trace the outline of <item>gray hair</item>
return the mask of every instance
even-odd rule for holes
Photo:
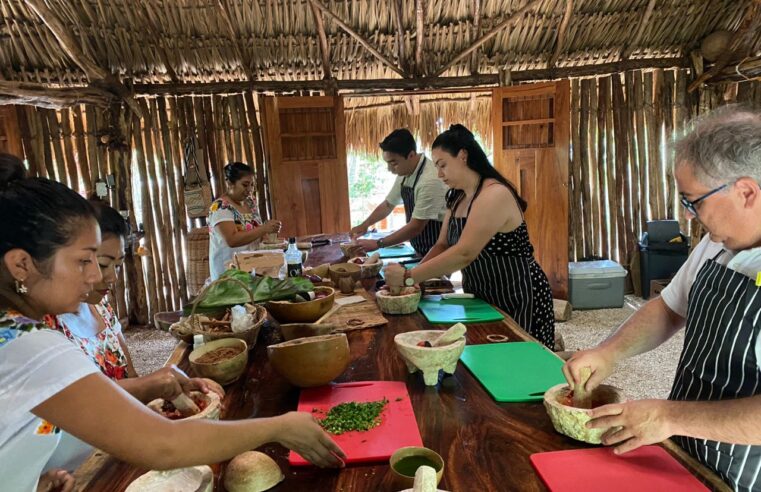
[[[675,142],[676,165],[689,164],[698,180],[705,185],[713,187],[745,177],[749,177],[761,184],[761,113],[753,109],[737,105],[730,105],[718,109],[693,121],[692,126],[683,137]]]

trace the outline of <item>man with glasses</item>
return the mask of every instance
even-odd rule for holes
[[[613,372],[617,363],[624,359],[656,348],[680,330],[685,328],[685,342],[668,400],[645,400],[602,406],[592,410],[591,427],[609,428],[602,441],[622,453],[672,437],[688,453],[721,476],[735,490],[761,490],[761,302],[761,113],[732,106],[719,110],[696,122],[690,132],[676,144],[674,173],[687,218],[698,220],[708,232],[661,296],[650,301],[622,325],[614,334],[595,348],[576,353],[563,368],[569,383],[579,382],[581,368],[590,367],[593,373],[585,387],[591,390]]]

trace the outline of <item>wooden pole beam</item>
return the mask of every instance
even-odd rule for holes
[[[320,10],[321,12],[329,17],[345,31],[356,40],[380,61],[396,73],[403,77],[408,75],[400,69],[391,61],[376,49],[365,39],[348,25],[340,18],[326,7],[318,0],[309,0],[310,4]]]
[[[118,96],[125,102],[136,115],[143,116],[142,111],[137,103],[131,96],[128,89],[114,76],[104,69],[97,65],[91,57],[84,53],[79,45],[69,33],[65,26],[52,11],[48,8],[43,0],[25,0],[26,4],[36,13],[56,38],[64,51],[85,74],[92,86],[109,91]]]
[[[628,59],[629,57],[637,48],[642,37],[649,23],[655,7],[656,0],[649,0],[649,1],[644,14],[640,21],[637,31],[634,38],[628,46],[621,52],[621,59]]]
[[[735,81],[754,80],[761,76],[761,56],[756,56],[758,57],[749,58],[739,63],[728,66],[723,69],[714,77],[710,81],[710,83],[717,83],[729,81]]]
[[[500,32],[523,17],[527,13],[540,4],[543,0],[530,0],[525,6],[509,16],[504,20],[498,24],[469,47],[464,50],[450,61],[436,71],[434,76],[438,77],[460,61],[464,59],[474,51],[493,38]]]
[[[331,67],[329,46],[322,15],[316,6],[310,2],[310,7],[312,12],[318,35],[320,49],[322,62],[323,74],[323,79],[328,80],[333,79],[332,74]]]
[[[394,18],[396,26],[397,36],[397,49],[399,64],[400,67],[403,71],[408,72],[408,66],[405,54],[404,36],[403,17],[402,0],[393,0],[394,14]]]
[[[572,15],[573,7],[573,0],[567,0],[564,14],[559,26],[555,49],[548,63],[548,68],[554,68],[565,43],[565,38],[568,26]]]
[[[471,33],[471,42],[473,42],[481,36],[481,0],[474,0],[474,24]],[[470,63],[470,74],[474,75],[478,73],[478,53],[477,50],[472,53]]]
[[[733,57],[743,57],[755,40],[758,32],[761,21],[761,16],[758,14],[761,9],[761,0],[753,0],[753,3],[749,6],[739,27],[732,37],[728,46],[711,68],[702,74],[688,86],[688,92],[692,92],[697,89],[700,85],[709,80],[719,73],[731,62]]]
[[[106,108],[114,99],[114,95],[110,92],[92,87],[66,88],[50,88],[43,84],[7,81],[0,81],[0,105],[16,104],[21,105],[28,105],[53,109],[60,109],[80,104],[86,104]]]
[[[415,66],[415,71],[418,76],[426,75],[423,69],[423,53],[425,38],[425,0],[415,0],[416,12],[416,43]]]
[[[176,95],[237,93],[251,90],[255,91],[288,92],[306,90],[320,91],[326,89],[328,82],[323,80],[279,81],[258,80],[254,81],[208,83],[198,84],[141,84],[133,86],[138,95]],[[408,90],[435,89],[475,88],[482,86],[496,86],[499,82],[499,74],[480,74],[461,77],[427,77],[396,79],[333,80],[338,90],[353,91]],[[513,81],[519,82],[528,81],[549,80],[607,74],[630,70],[653,68],[684,68],[689,66],[689,61],[683,57],[676,57],[655,59],[635,59],[611,63],[560,68],[517,71],[511,73]]]

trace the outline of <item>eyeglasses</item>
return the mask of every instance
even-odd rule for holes
[[[729,186],[730,183],[727,183],[715,188],[703,195],[694,200],[690,201],[682,194],[680,198],[681,203],[689,213],[696,217],[698,216],[698,213],[696,207],[700,202]]]

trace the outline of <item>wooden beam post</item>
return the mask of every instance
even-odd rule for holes
[[[481,36],[481,0],[474,0],[474,24],[471,33],[471,42],[473,42]],[[478,52],[474,51],[471,56],[470,65],[470,74],[473,75],[478,73]]]
[[[702,84],[721,72],[732,60],[733,56],[737,56],[742,57],[741,50],[748,50],[755,40],[761,22],[761,18],[758,14],[761,9],[761,0],[754,0],[748,8],[739,28],[734,34],[729,44],[713,66],[701,75],[688,86],[688,92],[693,92]]]
[[[380,61],[396,73],[403,77],[407,77],[407,75],[404,71],[400,69],[391,61],[376,49],[364,38],[349,26],[340,18],[326,7],[318,0],[309,0],[310,4],[320,10],[321,12],[329,17],[345,31],[356,40]]]
[[[323,74],[323,79],[328,80],[332,80],[332,76],[329,46],[322,15],[316,6],[311,2],[309,3],[312,12],[318,35],[322,62]]]
[[[644,14],[641,20],[634,38],[628,46],[622,51],[621,56],[622,60],[628,59],[637,47],[649,23],[651,17],[653,13],[656,2],[656,0],[649,0],[649,1]]]
[[[144,95],[178,95],[227,93],[249,91],[270,91],[279,93],[306,90],[320,91],[326,89],[326,80],[278,81],[258,80],[250,82],[222,82],[191,84],[138,84],[134,87],[137,94]],[[357,95],[375,95],[382,90],[407,90],[473,88],[498,85],[499,81],[499,74],[479,74],[459,77],[440,77],[344,80],[335,80],[337,89],[343,91],[357,91]],[[559,68],[516,71],[511,72],[511,80],[515,82],[550,80],[608,74],[632,70],[651,68],[685,68],[689,66],[688,59],[671,57],[656,59],[632,59],[627,61]]]
[[[415,67],[415,71],[418,76],[422,76],[426,74],[423,68],[423,53],[425,37],[424,21],[425,13],[425,0],[415,0],[416,12],[416,44]]]
[[[78,44],[70,34],[64,25],[46,5],[44,0],[25,0],[26,4],[37,14],[56,38],[64,51],[83,71],[91,84],[109,91],[122,98],[134,113],[142,118],[143,114],[137,102],[131,96],[128,89],[114,76],[96,64],[92,58],[83,52]]]
[[[565,39],[567,28],[569,24],[573,9],[573,0],[566,0],[566,8],[563,17],[559,26],[555,47],[555,49],[548,63],[548,68],[553,68],[556,66],[557,60],[564,46]]]
[[[60,109],[79,104],[86,104],[104,108],[109,106],[114,99],[114,95],[110,92],[93,87],[63,88],[50,88],[43,84],[7,81],[0,81],[0,105],[16,104],[29,105],[51,109]]]
[[[393,0],[394,13],[394,17],[397,33],[397,49],[399,65],[403,71],[408,72],[408,65],[405,53],[404,36],[403,17],[402,0]]]
[[[438,77],[460,61],[464,59],[474,51],[497,35],[500,32],[521,18],[527,13],[540,4],[542,0],[530,0],[525,6],[509,16],[504,20],[498,24],[469,47],[464,50],[435,72],[434,76]]]

